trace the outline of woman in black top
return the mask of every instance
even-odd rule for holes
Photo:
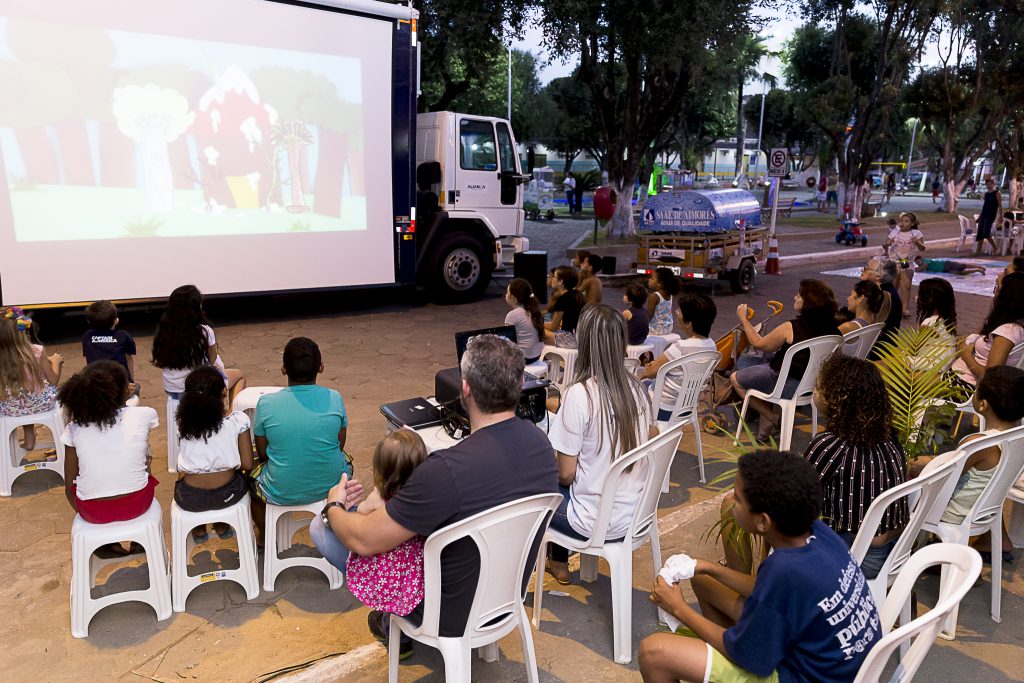
[[[822,486],[822,520],[852,546],[867,509],[878,495],[907,481],[906,456],[892,429],[892,411],[887,391],[880,373],[873,363],[835,353],[824,363],[818,376],[814,396],[815,403],[825,418],[826,430],[813,438],[804,455],[818,471]],[[886,509],[871,546],[861,564],[866,578],[875,578],[892,549],[899,532],[909,521],[909,507],[905,498]]]
[[[575,333],[581,311],[586,302],[583,294],[576,289],[579,279],[577,270],[569,266],[560,266],[554,269],[551,278],[553,288],[552,297],[554,302],[551,308],[551,320],[545,323],[545,343],[565,348],[577,348]]]
[[[984,195],[983,207],[979,215],[976,236],[976,248],[975,255],[981,255],[984,240],[989,242],[993,255],[998,250],[991,234],[993,225],[997,219],[1001,220],[1003,211],[1001,194],[997,188],[995,180],[990,176],[985,181],[986,191]]]
[[[763,352],[774,352],[774,356],[767,363],[739,369],[731,377],[733,387],[742,398],[749,388],[769,394],[775,387],[786,351],[794,344],[820,336],[840,334],[835,320],[837,307],[833,291],[827,284],[819,280],[807,279],[801,281],[798,292],[794,299],[794,307],[798,314],[794,320],[783,323],[766,335],[761,335],[750,323],[747,316],[747,305],[740,305],[737,309],[737,314],[750,345]],[[778,419],[773,405],[756,399],[749,403],[760,414],[760,425],[757,439],[765,442],[778,428]],[[809,361],[809,350],[795,355],[792,361],[782,398],[792,397]]]

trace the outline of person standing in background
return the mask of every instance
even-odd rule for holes
[[[573,172],[567,172],[563,181],[563,188],[565,193],[570,215],[576,214],[576,203],[575,199],[576,187],[576,180],[572,173]]]

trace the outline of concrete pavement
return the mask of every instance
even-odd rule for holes
[[[158,623],[149,607],[133,604],[108,607],[93,620],[88,640],[73,640],[69,634],[70,528],[72,514],[57,476],[35,471],[17,481],[12,498],[0,499],[0,567],[5,578],[0,590],[0,639],[5,643],[0,662],[6,680],[72,681],[80,678],[170,681],[262,681],[271,672],[337,653],[304,680],[382,681],[387,676],[384,650],[373,642],[365,626],[365,610],[345,590],[328,591],[325,579],[311,570],[293,569],[280,576],[276,590],[247,603],[239,586],[217,581],[192,594],[185,612]],[[305,298],[268,298],[244,302],[210,302],[209,309],[226,362],[245,371],[250,385],[281,384],[280,353],[291,336],[307,335],[321,343],[326,367],[323,383],[341,390],[350,416],[349,444],[360,478],[369,477],[369,454],[385,428],[377,407],[386,401],[431,393],[435,371],[455,364],[454,330],[498,324],[507,312],[500,284],[492,284],[482,301],[462,307],[412,303],[408,292],[348,292]],[[1024,679],[1022,562],[1019,558],[1004,571],[1002,624],[996,624],[988,617],[989,569],[962,605],[958,640],[936,643],[918,680],[1010,681]],[[566,595],[546,595],[543,625],[534,634],[542,680],[639,681],[636,665],[616,665],[611,659],[611,608],[606,565],[597,583],[555,588]],[[692,435],[687,434],[672,470],[673,490],[660,501],[663,555],[681,552],[717,560],[720,548],[703,538],[716,517],[718,491],[697,483]],[[713,333],[720,336],[733,325],[735,304],[748,303],[763,311],[768,298],[786,303],[786,320],[798,282],[829,268],[825,263],[786,268],[782,277],[761,276],[753,293],[743,298],[718,287],[715,297],[720,312]],[[158,371],[147,362],[156,316],[155,311],[122,315],[122,326],[135,334],[139,347],[138,371],[145,388],[142,402],[164,412]],[[633,591],[633,648],[656,627],[655,611],[646,598],[653,570],[648,548],[635,552]],[[501,642],[502,660],[491,665],[474,659],[473,681],[525,681],[518,636],[510,635]],[[71,317],[43,326],[47,346],[68,358],[65,374],[79,370],[81,319]],[[401,680],[442,680],[438,653],[423,647],[402,667]],[[165,424],[151,436],[159,498],[167,509],[174,477],[166,473]],[[987,298],[957,294],[962,331],[976,330],[988,309]],[[214,541],[195,558],[203,569],[234,560],[231,542]],[[590,229],[587,221],[564,221],[566,230],[533,242],[533,248],[556,247]],[[709,479],[731,467],[713,455],[724,443],[705,435]],[[109,583],[122,589],[141,579],[137,566],[113,571]],[[934,599],[936,582],[923,579],[917,593],[925,605]],[[853,279],[824,276],[844,299]],[[801,421],[794,448],[801,451],[809,438],[807,421]],[[621,290],[608,286],[604,301],[621,307]]]

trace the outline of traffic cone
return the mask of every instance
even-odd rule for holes
[[[781,275],[778,248],[778,243],[777,238],[772,237],[770,241],[764,273],[766,274]]]

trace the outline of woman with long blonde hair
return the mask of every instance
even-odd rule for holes
[[[574,375],[552,424],[549,437],[556,452],[560,488],[564,498],[551,523],[552,528],[577,538],[586,539],[591,536],[601,502],[601,492],[612,464],[620,457],[643,443],[651,436],[652,412],[650,398],[640,381],[625,369],[627,326],[624,317],[611,306],[590,304],[583,308],[577,329],[578,353]],[[625,534],[646,476],[646,462],[625,473],[618,487],[607,533],[608,538],[620,538]],[[567,584],[570,580],[567,566],[568,550],[553,545],[549,568],[558,583]]]

